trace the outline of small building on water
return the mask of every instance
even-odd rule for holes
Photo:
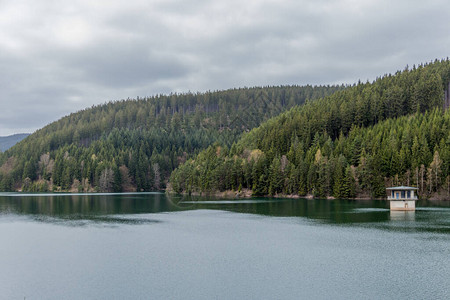
[[[405,211],[415,211],[415,203],[418,199],[415,193],[415,191],[418,189],[414,187],[400,186],[397,187],[393,187],[387,188],[388,196],[387,200],[391,201],[390,202],[390,210]]]

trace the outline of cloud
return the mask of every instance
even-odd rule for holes
[[[2,0],[0,6],[0,136],[22,131],[31,132],[69,113],[107,101],[162,93],[226,89],[235,87],[292,84],[352,83],[396,71],[410,65],[447,57],[450,47],[450,28],[446,22],[450,16],[450,3],[444,0],[418,1],[367,1],[345,0],[334,1],[254,0],[243,1],[231,0],[194,0],[188,1],[162,0],[61,1]]]

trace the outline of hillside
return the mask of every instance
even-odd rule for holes
[[[25,138],[31,134],[15,134],[13,135],[0,137],[0,151],[3,152],[7,150]]]
[[[303,104],[305,101],[324,97],[344,88],[344,86],[283,86],[281,87],[246,88],[215,92],[162,95],[146,98],[131,99],[107,103],[77,112],[63,118],[39,130],[1,155],[0,160],[0,190],[5,191],[18,190],[45,191],[49,190],[62,191],[146,191],[163,189],[172,170],[185,161],[218,140],[225,145],[230,145],[239,138],[242,133],[256,127],[262,122],[294,106]]]
[[[247,134],[230,148],[219,144],[210,147],[175,170],[170,179],[171,187],[175,192],[214,193],[229,190],[240,191],[244,189],[251,190],[253,195],[272,195],[283,194],[345,197],[385,197],[385,185],[401,184],[418,186],[421,197],[449,196],[450,187],[450,115],[442,112],[444,92],[450,82],[450,61],[446,59],[381,77],[370,83],[359,83],[354,86],[300,107],[296,107],[264,123]]]

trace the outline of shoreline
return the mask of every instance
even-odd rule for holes
[[[207,192],[203,193],[197,192],[193,192],[189,193],[185,192],[180,193],[179,195],[186,196],[210,197],[226,199],[237,199],[260,198],[277,198],[300,199],[318,199],[337,200],[335,199],[344,200],[367,201],[387,201],[387,197],[385,198],[375,198],[367,196],[360,196],[353,198],[336,198],[332,196],[322,197],[315,197],[311,194],[301,196],[297,194],[278,194],[270,196],[268,195],[263,195],[257,196],[253,195],[251,190],[244,189],[246,190],[238,191],[229,190],[221,192]],[[450,201],[450,198],[445,198],[438,194],[439,197],[432,197],[424,199],[418,199],[418,201],[424,200],[427,201]],[[176,195],[178,194],[166,190],[166,194]]]
[[[190,192],[192,193],[183,192],[179,194],[175,193],[171,190],[166,189],[166,190],[140,192],[132,192],[128,191],[122,192],[98,192],[94,191],[76,192],[71,190],[67,191],[31,192],[24,192],[20,190],[9,192],[0,192],[0,193],[5,194],[28,195],[79,195],[101,195],[114,194],[118,195],[123,194],[156,193],[166,194],[171,196],[176,195],[202,197],[211,197],[223,199],[238,199],[261,198],[274,198],[297,199],[317,199],[338,200],[371,201],[375,200],[378,201],[387,201],[387,198],[376,198],[360,195],[354,198],[336,198],[332,196],[322,197],[315,197],[311,194],[301,196],[297,194],[278,194],[270,196],[271,195],[253,195],[251,190],[247,189],[243,189],[241,192],[237,191],[229,190],[221,192]],[[445,197],[441,194],[437,194],[432,197],[419,199],[417,201],[435,201],[450,202],[450,197]]]

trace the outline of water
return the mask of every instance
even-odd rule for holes
[[[450,299],[450,202],[433,203],[419,202],[417,212],[391,213],[385,201],[308,200],[304,199],[261,199],[227,200],[174,197],[169,199],[163,194],[146,194],[90,195],[44,195],[0,194],[0,299],[303,299]]]

